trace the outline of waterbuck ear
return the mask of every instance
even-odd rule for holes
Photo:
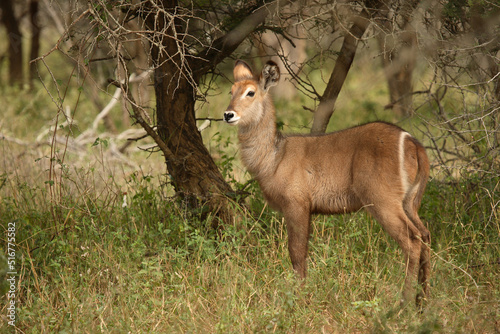
[[[241,60],[237,60],[234,67],[233,72],[233,74],[235,82],[236,82],[249,79],[253,79],[254,77],[252,70],[249,65],[245,62]]]
[[[265,65],[262,71],[260,78],[260,85],[262,90],[266,91],[271,87],[276,85],[278,82],[280,78],[280,71],[278,66],[275,62],[271,61],[268,61]]]

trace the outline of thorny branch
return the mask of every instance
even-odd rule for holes
[[[164,155],[171,163],[175,164],[179,163],[178,160],[174,154],[168,147],[165,142],[161,139],[157,132],[144,120],[143,114],[145,113],[144,110],[141,110],[141,106],[137,104],[128,87],[127,83],[123,82],[111,81],[110,83],[114,85],[126,93],[127,99],[130,103],[132,111],[132,116],[146,132],[155,142],[158,146]],[[131,81],[135,76],[133,73],[130,79]]]

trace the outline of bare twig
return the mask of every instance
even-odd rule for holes
[[[141,126],[146,132],[155,142],[158,146],[164,155],[171,163],[175,164],[179,163],[173,152],[169,149],[165,142],[161,139],[157,132],[145,121],[142,115],[144,112],[141,108],[135,101],[132,95],[130,90],[127,89],[127,85],[123,82],[111,81],[110,83],[123,90],[127,92],[126,96],[132,108],[132,114],[134,118]]]

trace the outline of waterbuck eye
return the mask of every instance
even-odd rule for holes
[[[252,97],[256,94],[255,93],[254,91],[249,91],[247,94],[247,96]]]

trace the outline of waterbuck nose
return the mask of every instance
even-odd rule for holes
[[[233,111],[226,111],[224,114],[224,121],[226,122],[230,122],[231,119],[235,116],[235,112]]]

